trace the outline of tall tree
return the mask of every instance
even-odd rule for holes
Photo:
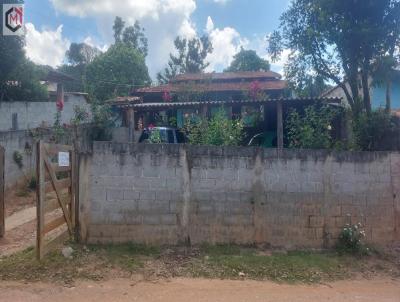
[[[66,59],[68,63],[63,65],[58,68],[58,70],[67,74],[73,77],[76,81],[68,81],[64,83],[63,82],[65,91],[72,91],[79,92],[84,91],[84,78],[86,70],[87,65],[93,61],[95,57],[101,54],[101,51],[95,47],[93,47],[84,43],[72,43],[66,53]]]
[[[139,21],[136,21],[133,26],[125,27],[125,23],[122,18],[117,16],[115,19],[113,28],[114,34],[115,44],[120,43],[124,43],[129,46],[137,50],[145,57],[148,55],[148,40],[145,35],[145,29],[141,26]]]
[[[45,88],[40,83],[40,79],[43,74],[39,68],[25,57],[25,54],[23,49],[24,43],[24,37],[12,36],[6,36],[0,35],[0,101],[10,100],[17,101],[35,101],[47,99],[47,93]]]
[[[123,43],[118,43],[109,48],[106,52],[97,57],[87,66],[86,71],[85,83],[86,89],[92,97],[101,102],[114,97],[124,95],[128,95],[134,87],[146,85],[150,84],[150,79],[143,55],[136,49],[130,47]]]
[[[342,88],[354,113],[357,114],[363,111],[371,113],[370,84],[370,77],[374,75],[373,64],[389,53],[391,48],[399,43],[400,0],[363,1],[355,0],[293,0],[288,10],[282,15],[280,29],[272,34],[269,40],[269,50],[274,59],[278,58],[284,49],[290,49],[292,53],[288,64],[300,64],[306,69],[314,72],[326,80],[332,81]],[[349,84],[349,89],[344,81]]]
[[[270,70],[270,65],[268,61],[261,58],[257,54],[254,50],[246,50],[241,48],[240,52],[235,55],[234,59],[229,67],[224,71],[229,72],[252,71],[266,71]]]
[[[199,38],[189,39],[177,37],[174,43],[177,51],[177,55],[171,54],[167,67],[161,72],[157,74],[157,78],[160,83],[168,83],[170,79],[174,77],[178,74],[191,73],[198,73],[203,72],[210,65],[205,61],[208,54],[212,53],[213,49],[211,42],[208,36],[203,36]]]
[[[74,66],[79,65],[86,65],[92,62],[94,58],[100,54],[101,52],[98,48],[94,47],[91,46],[85,43],[71,43],[70,47],[69,48],[66,53],[66,57],[69,63]]]

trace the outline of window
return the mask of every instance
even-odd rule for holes
[[[175,143],[175,139],[174,134],[172,130],[167,130],[168,139],[168,143],[173,144]]]

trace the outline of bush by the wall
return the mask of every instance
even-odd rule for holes
[[[332,124],[334,119],[338,114],[337,110],[327,106],[320,107],[314,106],[310,106],[305,109],[304,114],[300,114],[297,110],[292,110],[288,117],[286,126],[288,135],[289,145],[290,148],[310,149],[327,149],[332,148],[334,144],[333,139],[331,134],[332,130]]]
[[[188,134],[189,144],[200,145],[230,146],[237,146],[241,144],[244,135],[243,124],[242,120],[236,119],[232,120],[227,117],[224,109],[220,109],[211,120],[203,119],[196,122],[188,122],[185,127]]]

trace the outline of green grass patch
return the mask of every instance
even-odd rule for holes
[[[334,280],[346,278],[347,274],[344,263],[347,262],[345,258],[333,253],[315,253],[303,252],[273,253],[270,255],[260,255],[256,249],[250,248],[243,248],[227,246],[219,246],[215,247],[207,247],[202,249],[202,259],[191,262],[190,270],[193,275],[199,277],[238,279],[245,277],[258,280],[263,279],[267,279],[280,282],[300,282],[309,283],[320,282],[323,280]]]

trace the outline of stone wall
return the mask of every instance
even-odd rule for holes
[[[363,153],[285,150],[281,151],[255,148],[233,148],[166,145],[153,145],[102,143],[94,143],[93,155],[85,155],[85,165],[80,182],[85,184],[85,198],[80,199],[81,217],[85,232],[81,237],[93,243],[115,243],[131,241],[152,244],[173,244],[187,242],[198,244],[205,242],[247,244],[260,243],[291,248],[317,248],[333,246],[342,227],[347,223],[364,223],[368,241],[375,244],[389,244],[399,239],[400,187],[400,155],[396,153]]]
[[[0,102],[0,131],[19,130],[24,130],[31,129],[43,126],[46,127],[52,126],[54,123],[56,111],[56,106],[55,102]],[[64,108],[62,112],[61,121],[63,123],[69,124],[74,115],[74,107],[79,106],[85,108],[89,111],[89,104],[87,103],[86,96],[82,94],[76,94],[66,93]],[[16,114],[16,119],[17,129],[13,128],[13,115]]]

